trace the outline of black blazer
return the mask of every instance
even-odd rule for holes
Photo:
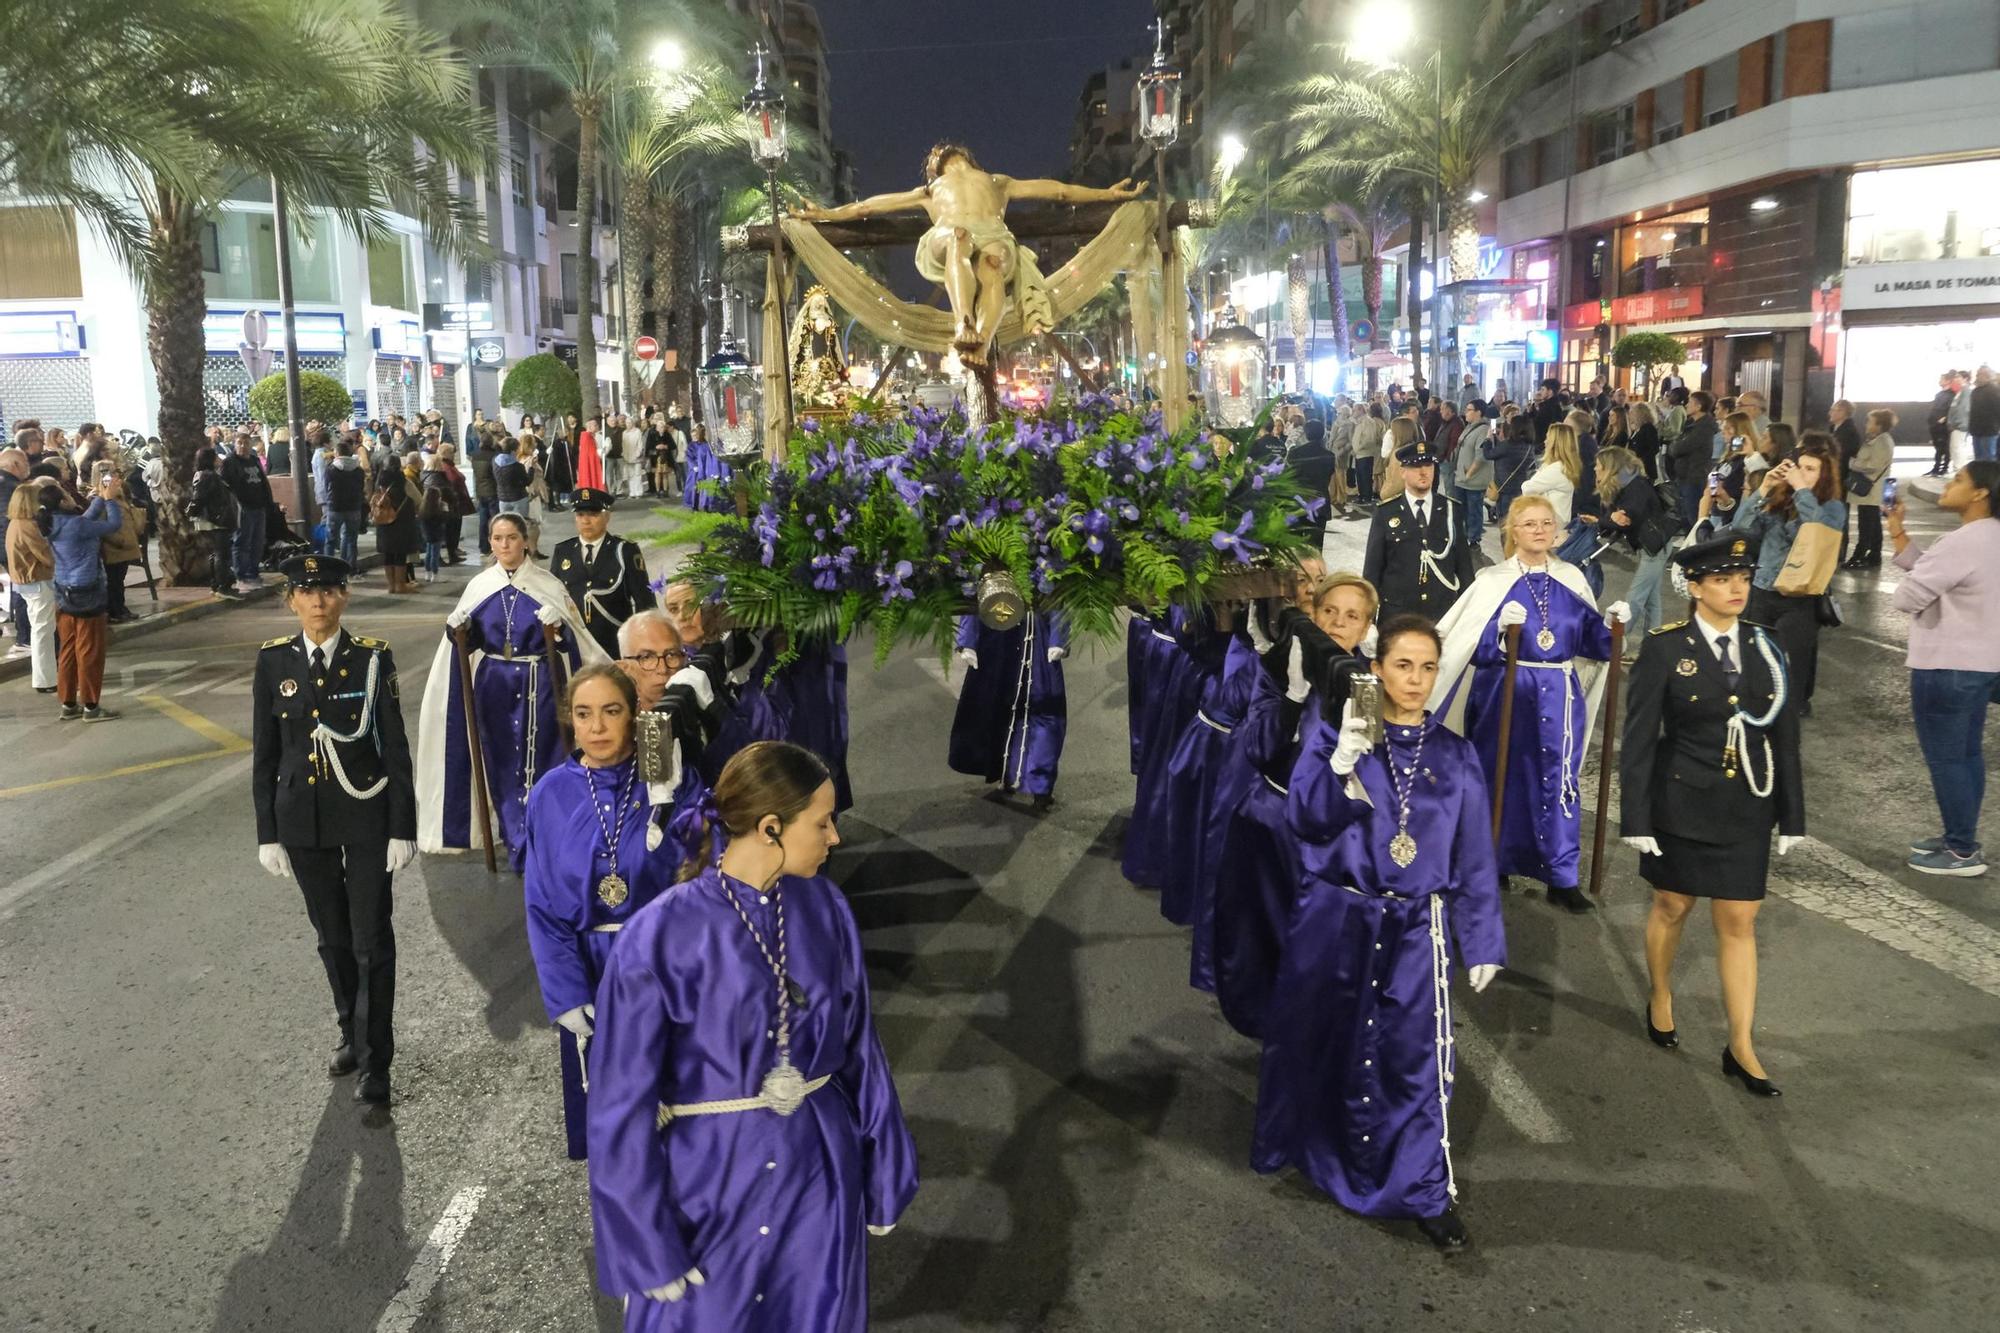
[[[582,539],[573,537],[556,544],[549,566],[568,591],[581,612],[586,628],[612,658],[618,658],[617,628],[636,611],[654,608],[658,602],[649,582],[642,549],[635,542],[607,533],[598,545],[594,560],[586,566],[582,558]]]
[[[1444,616],[1468,585],[1475,571],[1474,558],[1457,505],[1434,490],[1430,494],[1427,528],[1419,531],[1407,493],[1379,504],[1372,515],[1362,575],[1379,590],[1382,621],[1397,613],[1415,612],[1436,620]],[[1421,558],[1426,548],[1432,552],[1445,577],[1426,569]]]
[[[1663,626],[1648,634],[1630,678],[1620,760],[1622,832],[1627,838],[1665,833],[1693,842],[1724,845],[1767,836],[1774,825],[1782,835],[1801,835],[1806,831],[1797,709],[1790,697],[1767,729],[1747,729],[1748,755],[1738,757],[1733,773],[1723,765],[1727,725],[1738,704],[1754,718],[1768,711],[1776,685],[1756,639],[1765,636],[1783,669],[1784,654],[1768,631],[1744,621],[1739,622],[1740,678],[1734,692],[1705,636],[1691,621]],[[1759,799],[1749,787],[1746,763],[1765,781],[1765,740],[1770,745],[1771,795]]]
[[[396,669],[387,643],[351,634],[342,629],[323,676],[314,676],[302,638],[298,633],[266,642],[258,655],[253,688],[253,793],[259,842],[301,847],[335,847],[416,838],[416,805],[411,757],[400,709]],[[356,741],[329,741],[350,784],[364,791],[386,776],[386,787],[371,798],[357,799],[348,793],[330,763],[315,762],[311,735],[320,721],[341,735],[355,733],[370,703],[369,676],[371,660],[375,666],[372,724]]]

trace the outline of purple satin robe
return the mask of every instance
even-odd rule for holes
[[[733,471],[714,451],[710,443],[690,440],[685,452],[683,500],[686,507],[698,511],[722,511],[733,507],[733,501],[727,493],[733,482]],[[704,481],[718,482],[717,494],[709,494],[698,489]]]
[[[1158,641],[1153,638],[1153,619],[1135,612],[1129,617],[1127,639],[1127,705],[1130,736],[1130,769],[1135,776],[1139,771],[1142,747],[1142,728],[1145,717],[1147,700],[1146,669],[1152,655],[1152,646]]]
[[[1254,700],[1278,694],[1256,652],[1242,636],[1229,636],[1221,672],[1208,681],[1195,714],[1183,730],[1168,764],[1167,817],[1157,831],[1164,842],[1167,873],[1161,888],[1160,908],[1166,919],[1192,926],[1190,984],[1199,989],[1214,991],[1214,940],[1217,879],[1222,871],[1221,846],[1230,818],[1257,777],[1246,736],[1238,731]]]
[[[550,681],[542,625],[536,616],[541,602],[512,586],[500,588],[473,609],[468,624],[468,649],[475,654],[473,691],[486,778],[512,869],[522,870],[526,841],[526,806],[535,779],[562,764],[568,752],[568,738],[558,723],[558,686]],[[454,669],[450,682],[446,741],[448,765],[469,775],[459,676]],[[576,670],[581,657],[564,632],[558,656],[565,674]]]
[[[1267,1012],[1252,1165],[1262,1173],[1292,1165],[1344,1206],[1369,1217],[1429,1217],[1444,1212],[1455,1193],[1446,1144],[1452,1054],[1447,950],[1453,938],[1464,964],[1504,963],[1505,948],[1486,788],[1471,744],[1430,718],[1420,728],[1390,727],[1386,748],[1401,768],[1417,765],[1407,830],[1418,846],[1412,865],[1399,868],[1390,857],[1399,808],[1383,746],[1362,757],[1354,773],[1369,799],[1356,801],[1329,765],[1339,732],[1316,716],[1309,723],[1290,785],[1288,815],[1306,870],[1287,935],[1276,991]],[[1412,759],[1421,734],[1421,760]]]
[[[577,757],[539,778],[527,804],[525,857],[523,869],[527,932],[547,1015],[551,1020],[592,1000],[619,932],[635,913],[677,881],[682,850],[670,836],[651,852],[645,846],[652,811],[644,784],[633,781],[618,842],[617,872],[627,885],[625,899],[615,907],[604,902],[597,889],[602,878],[613,871],[604,829],[618,829],[618,813],[612,807],[632,770],[632,762],[589,771]],[[568,1156],[580,1161],[586,1154],[585,1097],[573,1034],[559,1027]],[[593,791],[604,822],[591,810]]]
[[[1170,633],[1156,620],[1151,635],[1156,646],[1147,656],[1144,685],[1145,692],[1134,803],[1121,855],[1121,870],[1127,880],[1143,888],[1162,889],[1172,870],[1160,831],[1170,816],[1169,769],[1175,746],[1195,713],[1208,682],[1221,670],[1226,641],[1208,630],[1206,619],[1175,608],[1171,613],[1174,631]]]
[[[1501,875],[1523,875],[1554,887],[1577,887],[1580,855],[1580,803],[1578,785],[1583,763],[1588,715],[1585,689],[1572,671],[1556,666],[1578,657],[1608,660],[1611,649],[1610,630],[1601,614],[1552,577],[1531,572],[1520,577],[1504,599],[1528,607],[1528,621],[1522,627],[1498,859]],[[1495,779],[1505,646],[1495,610],[1472,657],[1475,672],[1465,711],[1465,734],[1476,745],[1489,788]],[[1544,622],[1534,596],[1545,592],[1549,603],[1549,628],[1557,639],[1546,651],[1534,642]]]
[[[895,1224],[919,1187],[915,1152],[874,1026],[858,930],[839,888],[825,878],[781,880],[790,976],[805,992],[808,1007],[792,1016],[791,1059],[806,1079],[831,1078],[788,1118],[766,1109],[679,1117],[658,1129],[659,1106],[753,1097],[775,1062],[776,979],[712,869],[671,889],[637,915],[623,933],[597,994],[597,1031],[590,1050],[590,1184],[600,1287],[627,1301],[626,1333],[857,1333],[867,1327],[866,1226]],[[755,889],[731,879],[737,901],[775,952],[778,902],[763,902]],[[643,1296],[697,1267],[707,1282],[673,1305]]]
[[[844,645],[821,642],[802,643],[799,659],[780,670],[770,686],[773,711],[783,720],[784,738],[813,752],[827,764],[836,790],[836,813],[844,812],[854,804],[846,760],[849,746],[847,683],[848,665]]]
[[[1066,627],[1061,618],[1037,612],[1011,630],[992,630],[972,616],[960,617],[956,646],[973,650],[979,660],[964,679],[949,739],[949,768],[1038,797],[1053,793],[1068,722],[1062,663],[1048,661],[1049,650],[1067,647]]]

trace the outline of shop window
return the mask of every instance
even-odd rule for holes
[[[43,207],[0,207],[0,299],[19,300],[53,298],[81,298],[82,292],[75,223],[69,210]]]
[[[2000,256],[2000,160],[1984,160],[1855,173],[1850,184],[1847,263],[1853,265]]]
[[[1733,53],[1705,67],[1703,75],[1703,127],[1717,125],[1733,118],[1736,114],[1739,55]]]
[[[1677,78],[1654,89],[1654,105],[1652,141],[1656,145],[1670,142],[1680,137],[1684,130],[1685,89],[1683,78]]]
[[[1919,3],[1874,6],[1862,12],[1833,19],[1829,81],[1832,90],[1867,87],[1988,70],[2000,65],[2000,7],[1987,0],[1923,0]]]
[[[1622,229],[1618,240],[1621,272],[1619,292],[1633,294],[1678,287],[1700,286],[1704,283],[1708,254],[1706,243],[1708,214],[1705,208],[1665,218],[1654,219]]]

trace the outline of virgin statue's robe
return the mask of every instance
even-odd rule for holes
[[[546,606],[557,611],[557,658],[564,677],[583,665],[608,661],[560,582],[531,559],[510,574],[496,564],[486,567],[468,583],[452,614],[466,614],[475,707],[486,781],[511,867],[519,872],[525,852],[527,800],[537,777],[563,763],[570,746],[557,717],[561,681],[551,681],[539,611]],[[420,847],[431,854],[483,846],[474,824],[477,818],[460,672],[452,632],[447,628],[434,655],[421,709],[416,772]]]
[[[1497,778],[1499,717],[1504,696],[1505,636],[1498,624],[1499,609],[1510,600],[1527,608],[1513,685],[1515,692],[1498,854],[1501,875],[1522,875],[1561,889],[1578,885],[1581,804],[1578,785],[1602,685],[1601,663],[1611,656],[1610,631],[1578,569],[1552,558],[1546,572],[1524,571],[1512,560],[1486,568],[1440,626],[1445,648],[1431,706],[1476,746],[1489,788]],[[1544,624],[1541,602],[1546,601],[1554,644],[1544,649],[1537,641]]]
[[[549,1021],[592,1001],[617,937],[636,912],[677,881],[683,848],[662,830],[657,848],[647,848],[653,812],[646,783],[634,781],[628,793],[624,787],[634,761],[592,770],[574,756],[538,779],[527,804],[524,886],[527,935]],[[569,1030],[557,1027],[568,1154],[575,1161],[586,1156],[585,1086],[577,1040]],[[617,874],[625,883],[623,899],[611,904],[598,887],[613,865],[606,848],[606,829],[618,830]],[[622,791],[628,798],[622,829],[614,804]]]
[[[1410,866],[1398,866],[1390,855],[1400,807],[1382,745],[1362,757],[1349,778],[1331,771],[1339,729],[1315,716],[1308,724],[1290,786],[1288,815],[1305,871],[1287,934],[1277,986],[1267,1009],[1253,1152],[1254,1169],[1270,1173],[1291,1164],[1344,1206],[1369,1217],[1431,1217],[1445,1212],[1456,1192],[1448,1148],[1448,1108],[1454,1071],[1449,974],[1451,941],[1467,966],[1504,963],[1505,949],[1486,790],[1471,744],[1429,717],[1421,727],[1389,727],[1385,750],[1404,769],[1416,764],[1407,829],[1417,849]]]
[[[1230,818],[1257,776],[1240,726],[1254,700],[1278,693],[1257,653],[1243,635],[1228,636],[1222,670],[1208,681],[1194,715],[1184,728],[1168,762],[1166,819],[1157,827],[1164,844],[1166,872],[1159,902],[1164,917],[1192,927],[1190,983],[1198,989],[1214,991],[1214,934],[1218,874],[1235,874],[1235,868],[1221,865],[1221,845]],[[1258,713],[1260,719],[1276,720],[1271,709]]]
[[[1175,608],[1171,613],[1171,632],[1156,619],[1151,633],[1155,645],[1146,658],[1144,711],[1137,723],[1140,731],[1134,804],[1121,855],[1121,871],[1130,882],[1145,888],[1162,889],[1171,872],[1165,839],[1158,835],[1170,810],[1170,765],[1176,744],[1193,717],[1209,680],[1220,672],[1227,639],[1214,633],[1207,617]]]
[[[731,879],[737,901],[775,953],[780,893],[785,911],[788,975],[804,994],[804,1008],[791,1014],[791,1060],[806,1080],[829,1079],[787,1118],[767,1109],[676,1116],[660,1127],[662,1107],[752,1098],[775,1063],[776,980],[746,926],[724,894],[721,871],[711,869],[670,889],[631,921],[614,951],[597,996],[597,1029],[589,1054],[590,1186],[600,1287],[626,1302],[627,1333],[858,1333],[867,1327],[866,1227],[894,1225],[919,1187],[915,1150],[873,1025],[859,933],[839,889],[827,878],[783,878],[769,896]],[[707,1281],[676,1304],[644,1297],[698,1267]]]
[[[728,493],[733,481],[733,471],[716,453],[709,442],[692,440],[687,444],[684,465],[683,502],[688,508],[699,511],[721,511],[733,508],[733,501]],[[704,482],[718,483],[711,489],[700,486]]]
[[[1066,626],[1061,618],[1037,612],[1012,629],[994,630],[970,615],[961,617],[955,644],[974,651],[978,661],[965,675],[949,739],[948,767],[1033,796],[1049,796],[1055,784],[1067,726],[1063,663],[1049,660],[1050,650],[1067,648]]]

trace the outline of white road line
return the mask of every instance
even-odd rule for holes
[[[1458,1068],[1462,1071],[1470,1070],[1485,1085],[1491,1102],[1511,1126],[1531,1141],[1541,1144],[1559,1144],[1569,1141],[1567,1132],[1531,1089],[1516,1067],[1472,1024],[1455,1014],[1454,1035],[1462,1058]]]
[[[0,890],[0,922],[9,918],[22,900],[47,884],[62,879],[115,847],[129,845],[177,811],[207,798],[211,793],[231,783],[240,782],[252,761],[247,755],[224,766],[201,781],[152,806],[140,814]]]
[[[376,1326],[377,1333],[408,1333],[422,1316],[424,1306],[447,1267],[460,1241],[472,1222],[486,1193],[486,1186],[466,1186],[454,1196],[406,1273],[404,1280]]]

